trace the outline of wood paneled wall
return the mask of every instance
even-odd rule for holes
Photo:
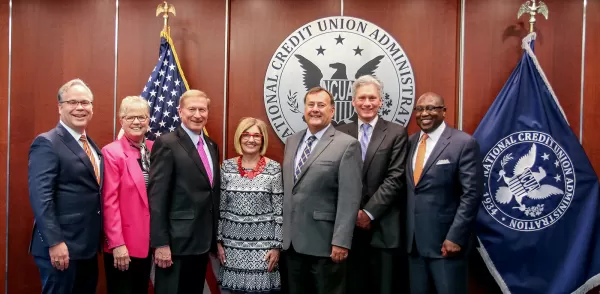
[[[585,60],[584,92],[583,117],[583,145],[586,152],[595,169],[597,174],[600,173],[600,139],[596,132],[600,129],[600,116],[596,113],[600,107],[600,57],[598,54],[600,51],[600,1],[587,1],[586,18],[586,37]]]
[[[269,60],[283,40],[295,29],[318,18],[340,15],[358,17],[376,24],[392,35],[404,49],[414,70],[416,85],[416,97],[430,90],[445,97],[448,108],[447,123],[458,127],[458,91],[461,79],[459,54],[461,9],[464,9],[464,103],[462,119],[463,129],[470,133],[474,131],[521,56],[521,39],[527,32],[526,18],[515,19],[521,0],[466,0],[463,8],[460,0],[343,0],[317,0],[179,0],[174,2],[178,15],[170,18],[171,33],[183,70],[191,88],[203,90],[211,97],[210,121],[206,128],[227,158],[235,156],[232,141],[236,125],[243,116],[254,116],[268,121],[263,101],[263,82]],[[139,95],[155,63],[159,48],[162,19],[155,17],[156,3],[145,0],[119,0],[118,15],[117,82],[115,86],[115,0],[79,1],[12,0],[12,38],[11,107],[8,109],[8,46],[0,46],[0,267],[8,263],[8,293],[38,293],[40,288],[37,269],[27,251],[32,224],[27,187],[27,159],[29,147],[35,136],[57,125],[56,92],[64,82],[78,76],[88,83],[94,94],[94,118],[88,132],[101,147],[110,142],[119,128],[114,109],[118,109],[122,98],[129,95]],[[551,12],[549,20],[538,19],[535,50],[574,131],[579,135],[580,115],[583,0],[545,0]],[[596,53],[600,51],[600,2],[588,1],[586,24],[583,142],[587,153],[596,170],[600,170],[600,139],[594,132],[600,125],[600,120],[594,113],[600,105],[599,94],[600,59]],[[487,280],[473,284],[473,293],[494,293],[498,291],[479,264],[476,281]],[[0,5],[0,44],[7,44],[9,5],[5,2]],[[278,161],[282,159],[284,145],[270,127],[271,144],[266,155]],[[7,159],[10,167],[9,202],[5,200]],[[0,269],[0,294],[4,288],[4,271]],[[9,203],[9,227],[6,233],[6,203]],[[8,261],[5,260],[5,234],[8,233]],[[8,142],[9,123],[6,118],[10,110],[10,146]],[[411,121],[409,134],[419,129]],[[101,277],[99,291],[104,294],[104,281]],[[225,47],[227,33],[229,46]]]
[[[29,147],[35,136],[56,126],[58,122],[57,93],[60,86],[68,80],[78,77],[88,84],[94,95],[94,116],[88,133],[100,147],[112,141],[113,127],[114,58],[115,2],[109,0],[87,1],[56,1],[32,0],[30,1],[13,1],[12,55],[10,125],[10,148],[9,227],[8,266],[10,270],[8,274],[8,293],[33,293],[40,292],[40,282],[37,269],[27,251],[31,235],[33,216],[28,200],[27,177],[28,153]]]
[[[516,19],[517,9],[523,1],[518,0],[490,1],[467,1],[465,8],[464,89],[463,130],[472,134],[522,56],[521,41],[528,33],[529,25],[525,16],[520,20]],[[536,25],[537,37],[535,44],[535,53],[561,104],[574,131],[579,133],[579,109],[581,65],[581,48],[583,5],[581,0],[545,0],[550,10],[550,21],[542,20],[540,15]]]
[[[6,225],[7,169],[6,170],[8,155],[8,95],[9,53],[8,49],[9,31],[9,20],[10,8],[8,2],[2,2],[0,5],[0,45],[0,80],[0,266],[6,264],[6,237]],[[6,274],[5,271],[0,271],[0,292],[4,291]]]
[[[174,2],[177,16],[168,18],[171,28],[171,36],[185,76],[190,88],[205,91],[211,99],[210,110],[210,121],[207,125],[207,132],[221,147],[223,139],[223,126],[224,94],[225,24],[226,2],[222,1],[202,0],[204,1],[184,1]],[[119,0],[118,72],[117,95],[117,113],[121,100],[127,96],[140,94],[155,65],[159,53],[160,39],[160,32],[163,26],[162,17],[155,17],[156,5],[150,3],[146,0]],[[116,133],[120,128],[118,121]],[[223,152],[222,146],[219,151]]]

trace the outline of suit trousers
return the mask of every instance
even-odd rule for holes
[[[462,256],[447,258],[429,258],[420,256],[417,250],[414,241],[412,252],[409,256],[410,286],[411,293],[415,294],[428,293],[432,290],[430,286],[433,284],[436,293],[441,294],[468,294],[468,288],[467,258]]]
[[[203,293],[204,286],[209,253],[198,255],[172,256],[173,263],[170,267],[166,268],[155,267],[155,294],[192,294]]]
[[[406,262],[405,257],[401,256],[399,249],[393,249],[375,248],[370,245],[371,237],[371,232],[359,228],[355,229],[352,245],[352,249],[349,254],[348,263],[347,294],[362,294],[367,293],[382,294],[405,293],[408,286],[408,277],[404,266]]]
[[[39,270],[42,284],[42,294],[95,294],[98,280],[98,265],[97,254],[91,258],[82,260],[70,260],[68,269],[62,271],[58,270],[52,266],[48,258],[35,256],[34,260]]]
[[[131,261],[128,270],[122,271],[114,267],[114,259],[113,254],[104,252],[104,264],[107,286],[107,294],[148,294],[148,290],[150,281],[150,274],[152,263],[152,257],[150,254],[145,258],[138,258],[130,257]]]
[[[345,294],[346,284],[346,274],[347,260],[340,263],[334,263],[330,257],[320,257],[301,254],[295,251],[292,245],[286,252],[287,261],[288,283],[288,293],[293,294],[303,294],[307,293],[326,294]]]

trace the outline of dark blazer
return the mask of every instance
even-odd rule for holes
[[[372,247],[389,249],[401,247],[403,234],[406,195],[405,186],[405,163],[408,150],[408,138],[406,130],[403,126],[387,121],[379,117],[373,130],[362,167],[362,179],[363,185],[360,209],[366,209],[374,218],[371,224],[371,231],[372,235],[370,243]],[[338,126],[338,130],[358,139],[358,121]]]
[[[150,241],[153,248],[169,245],[172,255],[196,255],[203,254],[216,247],[220,186],[219,154],[217,144],[207,136],[204,136],[213,162],[213,186],[211,187],[207,173],[199,156],[197,148],[182,127],[178,127],[175,131],[161,136],[156,139],[151,152],[151,162],[148,191],[150,214]]]
[[[420,256],[431,258],[442,258],[441,249],[443,242],[447,239],[461,246],[461,254],[468,252],[473,240],[473,224],[480,204],[483,188],[483,172],[482,163],[479,153],[479,145],[475,139],[466,133],[446,126],[431,154],[425,163],[421,178],[415,188],[413,177],[412,159],[417,149],[420,132],[412,135],[409,140],[410,150],[407,160],[407,195],[408,199],[407,208],[407,251],[411,254],[413,238]]]
[[[284,186],[283,231],[284,250],[288,250],[292,244],[295,251],[302,254],[320,257],[327,257],[331,255],[332,245],[350,249],[361,195],[361,166],[360,147],[357,140],[329,126],[321,138],[312,149],[311,153],[303,166],[296,182],[294,180],[295,159],[297,152],[306,133],[306,129],[287,138],[284,154],[283,173]]]
[[[57,127],[36,137],[31,145],[29,153],[28,174],[29,200],[35,217],[30,248],[30,253],[35,256],[49,258],[49,247],[65,241],[69,251],[69,258],[73,260],[92,258],[100,249],[102,230],[101,193],[103,168],[103,158],[100,150],[93,141],[88,137],[89,146],[94,149],[100,160],[99,168],[101,183],[97,182],[91,161],[83,149],[68,131],[59,123]]]

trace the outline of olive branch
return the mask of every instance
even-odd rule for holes
[[[513,159],[512,154],[513,153],[508,153],[510,154],[505,155],[502,160],[501,163],[502,168],[504,169],[504,167],[509,161]]]
[[[297,93],[297,92],[292,93],[290,89],[287,96],[287,103],[290,107],[292,112],[295,113],[299,113],[298,107],[298,103],[296,99]]]

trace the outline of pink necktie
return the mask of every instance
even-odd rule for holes
[[[207,155],[203,147],[203,139],[200,135],[197,148],[198,150],[199,155],[202,161],[204,167],[208,175],[211,186],[213,185],[213,179],[212,172]]]

